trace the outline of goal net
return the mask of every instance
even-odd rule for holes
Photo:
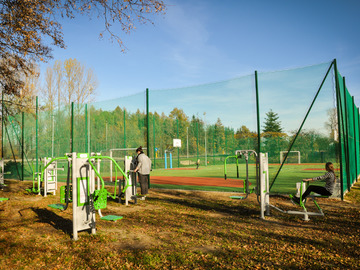
[[[280,151],[280,165],[283,162],[287,154],[287,158],[285,163],[290,163],[301,164],[301,155],[300,151]]]

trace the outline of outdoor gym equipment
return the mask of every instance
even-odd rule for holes
[[[114,152],[125,152],[126,154],[126,151],[134,151],[138,148],[118,148],[114,149],[110,149],[110,157],[113,158],[114,158],[113,155]],[[113,165],[111,161],[110,163],[110,181],[112,181],[113,175]],[[147,150],[147,148],[142,148],[143,150]]]
[[[316,198],[326,198],[329,196],[311,195],[307,198],[311,198],[317,208],[318,212],[310,212],[306,210],[305,203],[302,199],[302,195],[304,191],[305,185],[303,181],[300,185],[300,192],[299,190],[300,198],[300,206],[302,209],[302,211],[286,210],[281,209],[275,206],[270,203],[269,181],[268,158],[267,153],[260,153],[259,159],[260,167],[260,202],[261,210],[260,217],[265,220],[265,215],[270,216],[270,207],[274,208],[274,209],[283,213],[287,214],[304,215],[304,221],[308,221],[310,216],[325,216],[322,210],[316,201]]]
[[[46,158],[43,158],[43,166],[44,166],[43,170],[39,172],[35,172],[33,175],[33,186],[31,189],[27,189],[27,191],[35,193],[39,193],[37,194],[40,195],[42,190],[45,198],[46,197],[48,193],[53,193],[51,194],[56,195],[57,185],[57,180],[58,176],[57,171],[60,170],[64,171],[64,168],[58,168],[57,165],[57,161],[62,160],[66,160],[66,157],[48,158],[44,157]]]
[[[137,202],[137,176],[135,171],[134,173],[134,169],[136,168],[135,158],[131,156],[125,156],[124,172],[128,177],[128,182],[129,188],[123,193],[123,197],[125,201],[125,205],[128,205],[129,200],[133,200],[134,204],[138,203]],[[121,200],[122,196],[120,199]]]
[[[4,169],[4,160],[0,160],[0,170],[1,168],[0,177],[0,188],[4,188],[2,187],[6,186],[4,180],[4,175],[6,174],[10,174],[10,172],[5,172]]]
[[[57,162],[56,160],[50,163],[51,159],[52,158],[44,158],[44,167],[43,178],[44,190],[43,188],[44,197],[46,197],[48,193],[53,193],[53,195],[56,195],[57,185],[57,177],[58,179],[57,171],[60,170],[64,171],[64,168],[57,168]],[[40,184],[39,182],[38,185]]]
[[[68,176],[66,186],[61,187],[60,198],[61,202],[66,204],[51,204],[50,207],[62,210],[66,210],[69,203],[72,203],[73,213],[73,239],[78,240],[78,231],[90,230],[92,234],[96,234],[96,223],[95,214],[97,209],[101,219],[115,221],[123,218],[121,216],[110,215],[108,216],[103,216],[100,210],[106,208],[107,204],[108,191],[106,190],[104,181],[96,167],[97,160],[108,159],[112,161],[115,165],[116,169],[118,169],[126,180],[126,184],[122,192],[125,193],[128,186],[128,178],[115,161],[110,157],[84,153],[75,153],[66,154],[65,158],[68,160]],[[95,175],[99,178],[98,182],[96,186]]]
[[[0,202],[7,201],[9,199],[7,198],[0,198]]]
[[[237,176],[235,177],[239,178],[239,156],[235,155],[231,156],[227,156],[225,159],[224,164],[224,179],[227,180],[227,160],[230,158],[235,158],[236,160],[236,166]]]
[[[237,177],[239,177],[238,163],[238,159],[243,157],[245,158],[246,166],[246,177],[244,183],[244,192],[245,196],[230,196],[230,198],[235,199],[246,199],[250,193],[252,193],[256,188],[256,187],[251,190],[249,190],[249,168],[248,163],[250,155],[254,155],[256,160],[256,163],[258,163],[257,157],[257,153],[253,150],[236,150],[235,152],[235,156],[229,156],[232,157],[236,157],[237,171]],[[225,171],[225,179],[227,179],[226,168],[226,163],[227,159],[226,157],[224,165]],[[258,175],[258,171],[256,168],[256,179],[258,178],[257,173]],[[256,186],[258,185],[258,181],[257,180]]]
[[[4,174],[7,174],[4,171],[4,164],[3,160],[0,160],[0,170],[1,168],[0,177],[0,188],[4,187],[5,186],[6,186],[4,182]],[[1,197],[0,200],[0,202],[5,201],[9,200],[7,199],[9,198],[5,198]]]

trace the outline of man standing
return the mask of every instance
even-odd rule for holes
[[[138,172],[138,177],[140,185],[141,191],[141,195],[144,199],[148,193],[149,181],[149,177],[151,169],[151,159],[143,152],[142,147],[143,146],[141,146],[136,149],[137,157],[137,165],[135,169],[134,168],[134,172]]]

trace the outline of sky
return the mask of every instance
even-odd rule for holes
[[[340,75],[345,76],[348,90],[355,98],[356,105],[360,106],[360,0],[234,0],[163,0],[167,6],[165,15],[152,15],[153,24],[136,25],[137,28],[128,35],[114,28],[120,35],[127,49],[124,53],[116,43],[111,43],[107,38],[99,39],[99,34],[103,29],[103,22],[96,19],[90,20],[86,17],[78,17],[74,20],[66,19],[61,20],[67,49],[54,48],[53,60],[41,65],[41,72],[45,73],[46,67],[53,65],[54,61],[75,58],[89,68],[93,69],[98,81],[96,101],[108,100],[130,95],[150,89],[159,89],[176,88],[220,81],[253,74],[255,70],[262,72],[284,70],[328,62],[336,58]]]

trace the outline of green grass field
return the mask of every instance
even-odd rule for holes
[[[271,190],[272,193],[291,193],[295,191],[296,182],[300,182],[302,179],[315,177],[325,173],[324,164],[285,164],[282,168]],[[203,166],[198,169],[176,169],[178,168],[170,169],[157,169],[152,171],[150,175],[157,176],[166,176],[197,177],[209,177],[224,178],[224,166],[218,165],[214,165],[212,166]],[[227,166],[227,179],[236,179],[237,173],[235,164],[231,164]],[[256,177],[256,169],[254,164],[249,164],[249,180],[254,186]],[[273,180],[280,166],[277,164],[270,164],[269,169],[270,183]],[[246,178],[246,164],[239,164],[239,178],[243,180]],[[204,187],[200,188],[186,186],[184,189],[204,189]],[[167,188],[174,188],[170,186]],[[210,190],[207,187],[206,190]]]

